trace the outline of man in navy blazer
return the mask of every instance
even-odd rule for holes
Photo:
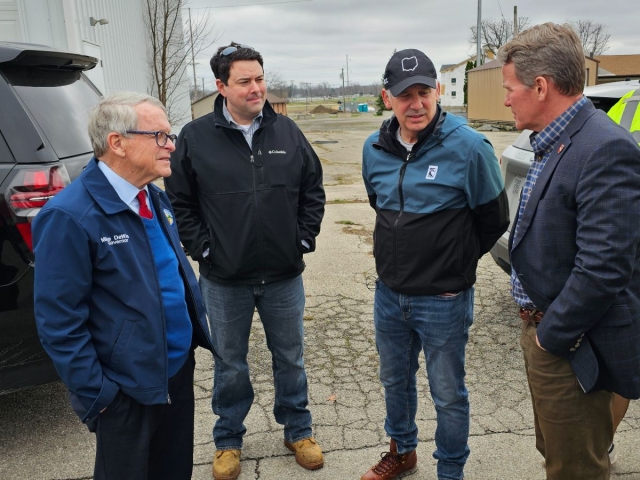
[[[585,59],[580,40],[570,26],[548,23],[527,29],[499,50],[506,96],[505,106],[511,107],[517,129],[532,129],[531,142],[535,156],[527,176],[510,241],[512,295],[519,306],[523,322],[521,342],[533,405],[537,448],[545,458],[547,479],[608,479],[610,466],[607,452],[613,438],[611,407],[612,391],[630,399],[640,397],[640,150],[630,135],[595,108],[582,92],[585,81]]]

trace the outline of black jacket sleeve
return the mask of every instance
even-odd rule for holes
[[[187,129],[183,127],[176,144],[176,149],[171,156],[171,164],[172,174],[165,179],[165,188],[174,210],[181,242],[190,256],[197,261],[202,261],[204,252],[210,245],[210,240],[206,221],[202,218],[198,196],[197,178],[191,167],[191,160],[189,154],[189,141]]]
[[[315,152],[303,134],[299,130],[299,137],[300,147],[303,158],[303,164],[298,203],[298,224],[301,240],[305,240],[309,245],[308,249],[303,247],[304,253],[314,252],[315,248],[315,238],[319,234],[321,222],[324,214],[325,198],[325,194],[323,186],[322,167],[319,159]]]
[[[479,205],[473,209],[473,213],[476,223],[476,229],[478,233],[480,246],[480,256],[487,254],[500,237],[507,229],[509,225],[509,209],[507,197],[504,188],[496,198],[483,205]]]

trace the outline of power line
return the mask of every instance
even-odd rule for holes
[[[282,1],[270,2],[250,4],[230,5],[217,6],[199,7],[191,7],[192,10],[215,9],[220,8],[231,8],[253,6],[271,5],[280,4],[297,3],[306,2],[310,2],[314,0],[284,0]]]

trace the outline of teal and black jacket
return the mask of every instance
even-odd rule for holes
[[[438,113],[422,137],[409,153],[397,140],[396,135],[399,124],[395,117],[385,121],[379,130],[366,140],[363,150],[363,176],[370,202],[377,214],[374,235],[374,253],[378,275],[381,281],[395,292],[410,295],[434,295],[464,290],[475,284],[477,263],[480,257],[488,252],[509,225],[508,203],[498,163],[492,145],[484,136],[467,126],[463,119],[437,109]]]

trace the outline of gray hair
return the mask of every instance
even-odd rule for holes
[[[521,33],[500,48],[498,52],[498,59],[504,64],[513,63],[517,79],[529,88],[534,86],[536,77],[541,76],[549,77],[562,95],[571,96],[576,95],[582,92],[585,84],[585,57],[581,41],[573,29],[569,24],[558,25],[550,22],[534,26]]]
[[[106,97],[94,107],[90,113],[88,127],[88,131],[95,157],[103,156],[108,150],[107,138],[112,131],[127,137],[127,130],[136,130],[138,126],[138,118],[135,107],[143,103],[147,103],[160,108],[166,113],[166,107],[156,98],[148,95],[135,92],[117,92]]]

